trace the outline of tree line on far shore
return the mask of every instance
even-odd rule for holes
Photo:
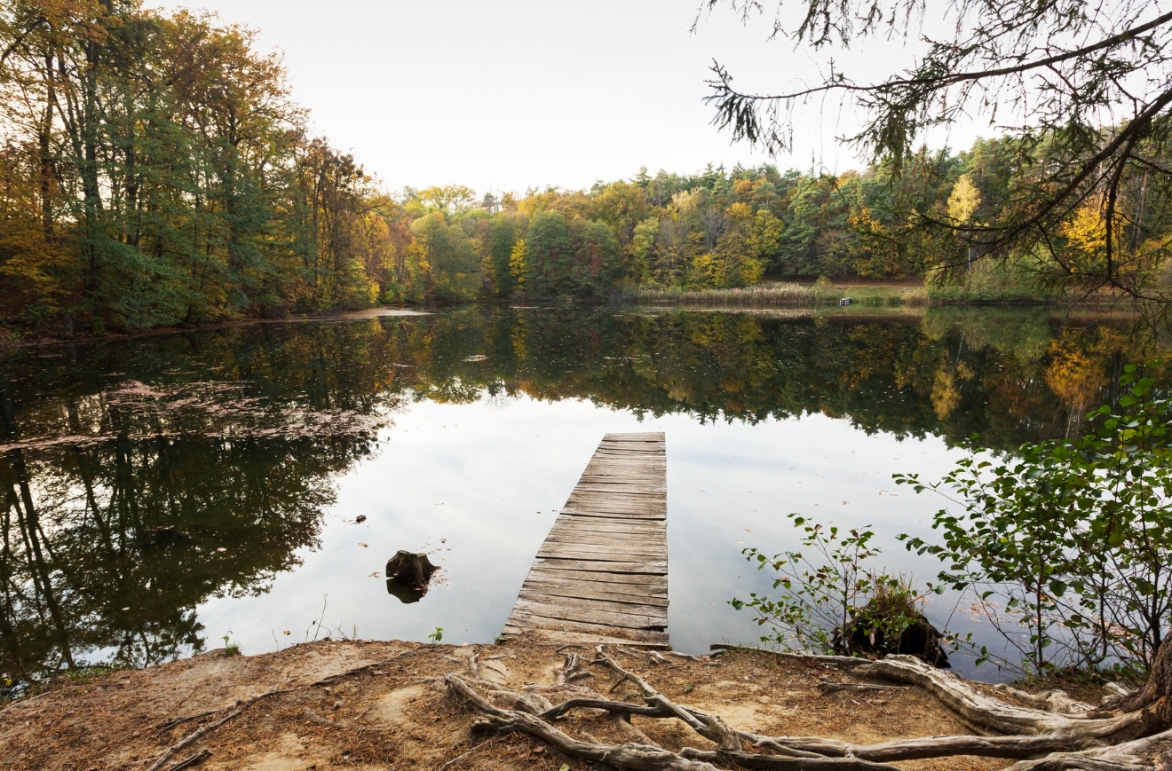
[[[554,298],[599,299],[632,288],[729,288],[780,278],[924,278],[964,283],[979,273],[999,282],[1047,286],[1077,282],[1105,258],[1107,232],[1093,195],[1072,211],[1055,247],[1067,257],[1065,264],[1026,253],[990,254],[949,225],[993,224],[1007,216],[1013,188],[1045,177],[1034,146],[1011,139],[979,140],[966,152],[920,150],[897,174],[882,166],[836,176],[761,168],[713,168],[689,175],[641,171],[632,179],[597,183],[589,190],[480,194],[459,184],[387,194],[353,157],[308,134],[305,111],[293,101],[279,59],[256,51],[254,33],[202,14],[146,10],[139,2],[14,2],[0,9],[0,133],[0,320],[12,329],[65,332],[149,328],[249,317],[368,307],[383,302],[455,302],[482,299]],[[1166,200],[1146,173],[1124,181],[1116,208],[1128,217],[1110,236],[1139,284],[1159,283],[1169,214],[1151,202]]]

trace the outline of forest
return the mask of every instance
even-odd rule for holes
[[[1157,202],[1162,176],[1128,171],[1112,210],[1124,213],[1121,226],[1109,231],[1093,193],[1072,210],[1049,248],[1064,256],[1058,262],[1025,249],[1006,252],[984,247],[970,226],[1015,218],[1014,189],[1045,179],[1047,150],[1012,137],[980,140],[965,151],[919,149],[903,161],[840,174],[710,166],[690,175],[640,170],[631,180],[600,181],[588,190],[532,189],[523,193],[478,192],[459,184],[389,192],[356,159],[308,131],[308,113],[294,101],[278,56],[258,51],[254,33],[204,15],[147,10],[138,2],[7,3],[0,11],[0,320],[7,335],[97,333],[369,307],[378,304],[540,299],[601,300],[634,288],[729,288],[777,279],[860,278],[963,283],[980,273],[988,281],[1034,287],[1075,286],[1113,254],[1135,287],[1159,284],[1169,215]]]

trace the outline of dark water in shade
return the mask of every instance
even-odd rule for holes
[[[748,570],[739,552],[748,544],[776,551],[795,544],[785,514],[794,511],[842,525],[874,525],[889,567],[931,579],[937,566],[906,554],[893,540],[899,532],[923,533],[942,501],[894,487],[890,474],[910,471],[937,478],[959,455],[954,443],[976,433],[984,447],[1008,450],[1027,440],[1078,433],[1086,411],[1116,397],[1114,383],[1124,363],[1152,355],[1124,323],[1071,320],[1042,311],[934,310],[923,316],[867,317],[834,314],[808,317],[679,312],[500,310],[477,308],[427,316],[264,324],[108,343],[16,349],[0,354],[0,495],[4,495],[0,565],[0,667],[11,684],[59,667],[106,661],[143,666],[232,641],[254,654],[325,634],[422,640],[442,626],[444,642],[489,642],[500,631],[535,552],[603,432],[664,429],[668,437],[670,632],[676,648],[696,652],[717,641],[755,642],[760,630],[726,601],[767,587],[767,576]],[[382,566],[399,549],[430,551],[444,579],[419,602],[405,605],[385,590]],[[942,600],[928,606],[929,615],[963,629],[969,622]]]

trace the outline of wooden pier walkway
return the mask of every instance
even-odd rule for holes
[[[666,454],[664,433],[606,434],[549,533],[525,581],[502,634],[509,636],[532,630],[545,638],[567,642],[627,642],[667,646]]]

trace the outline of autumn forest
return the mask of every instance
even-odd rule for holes
[[[854,277],[963,282],[975,271],[996,272],[996,281],[1041,287],[1078,279],[1081,267],[1102,260],[1105,237],[1094,199],[1073,210],[1059,233],[1060,262],[1021,250],[984,265],[985,250],[953,229],[924,227],[925,222],[992,222],[1009,215],[1014,189],[1044,175],[1029,144],[1009,139],[981,140],[963,152],[920,150],[897,170],[884,166],[836,175],[775,169],[708,167],[690,175],[640,170],[631,179],[596,183],[590,190],[534,189],[521,193],[479,192],[457,184],[389,193],[353,157],[307,131],[307,113],[294,101],[277,55],[258,52],[253,33],[206,16],[145,10],[136,2],[62,1],[6,4],[0,14],[0,97],[4,104],[0,166],[0,322],[13,330],[104,332],[365,307],[381,303],[430,303],[537,298],[599,301],[634,288],[727,288],[768,280]],[[1140,284],[1157,283],[1169,213],[1153,209],[1147,175],[1124,181],[1119,210],[1130,214],[1115,237],[1129,256],[1128,269]]]

